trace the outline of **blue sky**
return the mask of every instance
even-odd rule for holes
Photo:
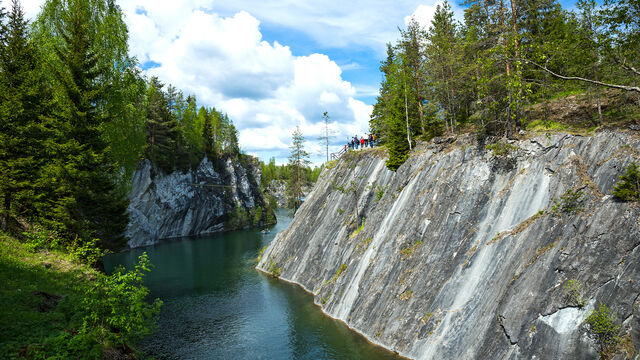
[[[323,148],[317,139],[322,132],[321,115],[326,110],[332,119],[331,127],[336,134],[332,141],[330,151],[337,151],[349,136],[364,134],[368,129],[368,119],[376,97],[381,76],[377,67],[385,55],[385,44],[398,39],[398,29],[413,15],[423,24],[428,24],[437,4],[442,2],[431,0],[356,0],[346,1],[324,0],[280,0],[276,1],[252,0],[217,1],[213,0],[121,0],[117,3],[122,7],[129,30],[130,52],[138,58],[149,76],[154,75],[189,94],[195,94],[199,104],[214,107],[229,114],[240,132],[240,144],[243,150],[264,160],[275,157],[278,163],[287,162],[291,133],[299,125],[307,141],[306,146],[314,163],[318,164],[324,159]],[[44,0],[22,0],[27,16],[34,17]],[[453,4],[457,19],[462,19],[462,8]],[[564,6],[574,7],[571,1],[562,1]]]

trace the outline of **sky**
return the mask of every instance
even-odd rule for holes
[[[129,52],[138,59],[147,76],[157,76],[162,82],[176,86],[187,95],[194,94],[200,104],[227,113],[239,130],[240,147],[246,153],[267,161],[273,156],[279,164],[286,163],[293,130],[299,125],[306,140],[305,147],[313,164],[319,165],[326,157],[320,137],[323,131],[322,114],[326,111],[330,118],[331,137],[329,152],[338,151],[350,137],[364,135],[368,130],[368,120],[377,95],[381,76],[378,66],[385,56],[385,44],[399,38],[398,26],[403,28],[412,15],[422,24],[429,24],[439,0],[387,0],[277,0],[119,0],[129,31]],[[21,0],[28,18],[35,18],[44,0]],[[455,18],[462,19],[462,9],[454,3]]]

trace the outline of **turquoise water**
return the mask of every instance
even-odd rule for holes
[[[161,298],[164,302],[158,324],[159,328],[156,333],[143,341],[141,345],[146,352],[157,359],[400,359],[393,354],[369,343],[361,336],[351,331],[343,324],[326,316],[313,303],[313,297],[297,286],[276,280],[255,270],[255,259],[259,251],[272,240],[277,232],[289,225],[291,219],[284,211],[278,214],[279,223],[266,235],[256,230],[238,231],[215,235],[166,241],[157,245],[105,257],[105,267],[109,273],[118,263],[130,268],[142,252],[147,252],[154,268],[145,281],[153,296]]]

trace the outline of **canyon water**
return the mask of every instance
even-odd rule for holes
[[[144,280],[152,298],[159,298],[164,302],[158,322],[158,331],[141,342],[142,350],[155,359],[400,359],[396,355],[368,342],[361,336],[351,331],[342,323],[327,317],[313,302],[313,297],[297,286],[277,280],[254,269],[259,251],[290,223],[291,218],[286,211],[278,211],[278,224],[264,233],[259,230],[245,230],[207,236],[169,240],[156,245],[107,256],[104,260],[106,271],[111,272],[118,264],[130,269],[143,252],[147,253],[154,267]]]

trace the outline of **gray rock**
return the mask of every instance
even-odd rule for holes
[[[327,315],[342,320],[373,342],[413,359],[598,359],[597,348],[584,322],[589,310],[602,301],[612,309],[635,344],[640,344],[638,321],[640,286],[640,208],[636,204],[613,201],[609,191],[634,155],[628,149],[640,150],[640,140],[622,133],[602,132],[590,137],[557,134],[514,142],[518,149],[505,158],[495,157],[469,139],[457,139],[455,148],[445,151],[425,147],[393,173],[385,168],[385,159],[375,154],[351,158],[343,157],[333,169],[324,172],[289,226],[267,247],[257,268],[268,273],[270,266],[282,268],[280,277],[296,283],[315,295],[315,301]],[[579,280],[586,306],[578,309],[563,287],[570,278]],[[563,211],[569,189],[582,189],[577,212]],[[357,231],[356,204],[354,193],[336,191],[338,186],[348,187],[352,180],[358,183],[357,215],[365,219],[363,229]]]
[[[140,164],[133,177],[129,209],[130,221],[125,234],[130,239],[128,244],[131,248],[153,244],[160,239],[207,234],[233,229],[226,225],[229,215],[239,206],[250,212],[258,206],[263,206],[264,202],[258,186],[261,174],[260,165],[249,157],[248,166],[227,159],[224,163],[227,174],[218,173],[211,162],[205,157],[196,169],[184,173],[177,171],[167,174],[158,174],[152,176],[153,167],[149,161],[145,160]],[[241,226],[247,226],[252,224],[246,223]]]

